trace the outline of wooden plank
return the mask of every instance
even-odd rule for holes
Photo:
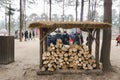
[[[60,74],[102,74],[103,73],[102,70],[96,69],[94,70],[57,70],[53,72],[47,71],[37,71],[37,75],[47,75]]]
[[[99,48],[100,44],[99,46],[100,40],[100,29],[97,29],[96,32],[96,40],[94,41],[96,41],[95,54],[95,58],[97,66],[98,69],[99,67]]]

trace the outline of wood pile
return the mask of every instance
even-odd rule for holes
[[[95,57],[90,54],[89,55],[89,51],[87,47],[86,46],[82,46],[76,45],[70,46],[66,45],[68,46],[62,44],[62,40],[60,39],[58,39],[56,43],[56,45],[51,44],[49,48],[48,46],[48,51],[44,52],[42,56],[43,63],[42,63],[43,65],[41,69],[41,71],[53,71],[63,69],[61,70],[66,70],[70,69],[79,70],[83,69],[86,70],[91,70],[96,69],[96,62],[94,58]],[[102,65],[100,62],[99,68],[101,68],[102,70]]]

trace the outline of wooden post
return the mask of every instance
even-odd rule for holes
[[[88,39],[88,44],[89,52],[91,55],[92,49],[92,34],[91,36],[89,32]]]
[[[43,48],[43,41],[40,41],[40,67],[39,65],[40,69],[42,66],[42,60]],[[41,27],[40,32],[40,40],[42,39],[43,35],[43,29]]]
[[[45,51],[47,51],[47,36],[45,39]]]
[[[47,50],[47,36],[44,41],[44,46],[46,52]],[[47,35],[48,31],[48,29],[44,29],[45,33],[44,35]]]
[[[96,43],[95,52],[95,56],[97,67],[98,69],[99,67],[99,49],[100,37],[100,29],[97,29],[96,32]]]
[[[48,30],[46,29],[42,29],[43,31],[43,36],[41,39],[43,43],[43,52],[47,51],[47,37],[46,37],[43,39],[42,40],[43,37],[47,35]]]

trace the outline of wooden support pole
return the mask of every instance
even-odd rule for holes
[[[88,36],[88,42],[89,52],[91,55],[92,51],[92,38],[90,34]]]
[[[43,29],[43,36],[47,35],[44,39],[43,42],[43,52],[47,51],[47,37],[48,35],[47,36],[48,31],[48,29]]]
[[[42,65],[42,60],[43,48],[43,41],[41,41],[41,40],[43,36],[43,29],[40,29],[40,66],[39,66],[41,69]]]
[[[48,47],[47,42],[47,36],[45,39],[45,51],[47,51],[47,45]]]
[[[92,46],[93,36],[91,35],[92,33],[91,31],[88,35],[88,45],[90,55],[92,52]]]
[[[95,32],[95,29],[92,35],[92,31],[94,30],[90,29],[92,30],[87,29],[88,33],[88,44],[89,52],[91,55],[92,49],[92,44],[94,38],[95,40],[94,36]]]
[[[48,35],[45,39],[45,51],[47,51],[47,39]],[[49,33],[48,32],[48,29],[47,28],[45,34]]]
[[[100,29],[97,29],[96,32],[96,42],[95,53],[96,65],[97,63],[97,68],[99,68],[99,48],[100,44],[99,46],[100,40]]]

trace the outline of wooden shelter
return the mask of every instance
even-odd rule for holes
[[[107,23],[97,22],[33,22],[35,23],[31,23],[29,26],[29,28],[33,28],[38,27],[40,30],[40,69],[42,66],[42,56],[43,52],[47,50],[47,36],[57,28],[69,29],[72,28],[79,28],[83,30],[88,32],[89,34],[89,49],[91,54],[92,37],[93,38],[95,39],[96,46],[95,49],[95,56],[97,67],[99,64],[99,51],[100,35],[100,29],[111,28],[111,24]],[[73,71],[63,71],[47,72],[40,72],[39,70],[38,74],[47,74],[60,73],[64,74],[69,73],[82,73],[80,72],[84,73],[82,72],[86,73],[86,71],[84,72],[85,71],[81,71],[77,70],[79,71],[75,71],[71,70]],[[96,37],[94,37],[95,32],[96,33]],[[90,72],[94,72],[93,70]],[[97,71],[96,69],[95,73]],[[89,71],[88,72],[89,74]]]

